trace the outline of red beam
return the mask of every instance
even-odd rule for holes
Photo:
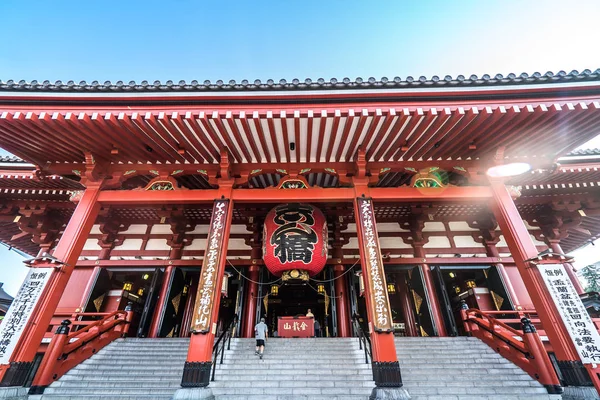
[[[478,186],[472,186],[468,187],[427,188],[400,187],[398,188],[370,188],[369,193],[375,202],[382,201],[439,201],[466,202],[473,203],[486,201],[490,199],[492,195],[491,191],[488,187]]]
[[[138,267],[140,268],[173,265],[178,266],[201,266],[202,260],[198,259],[194,260],[165,260],[81,260],[77,262],[77,267],[94,267],[98,266],[103,267]],[[405,258],[383,259],[384,264],[389,266],[398,265],[415,265],[423,263],[430,265],[489,265],[498,263],[498,259],[494,257],[472,257],[450,258],[437,257],[425,258],[425,262],[422,258]],[[255,260],[258,262],[253,264],[253,260],[247,259],[228,259],[227,265],[232,264],[237,267],[244,267],[254,265],[264,265],[263,260]],[[352,265],[360,260],[357,258],[344,258],[339,263],[337,259],[328,259],[327,265]],[[513,258],[509,257],[502,257],[502,263],[506,265],[514,264]]]
[[[400,202],[423,201],[482,202],[491,198],[490,188],[473,186],[471,187],[422,188],[401,187],[397,188],[370,188],[365,195],[370,196],[376,201],[396,201]],[[298,201],[317,202],[332,202],[351,201],[354,197],[354,188],[314,188],[291,190],[268,188],[266,189],[233,189],[233,200],[237,202],[253,203]],[[208,189],[207,190],[145,191],[105,191],[100,194],[99,201],[104,204],[175,204],[210,203],[219,197],[219,190]]]

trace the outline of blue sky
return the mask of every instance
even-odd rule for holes
[[[593,0],[570,3],[562,1],[459,1],[217,1],[151,0],[55,1],[1,0],[0,49],[0,80],[126,81],[183,80],[299,79],[375,77],[489,74],[593,69],[600,68],[600,53],[597,49],[597,19],[600,14],[600,1]],[[0,248],[0,278],[9,293],[15,294],[26,270],[20,266],[20,259]]]

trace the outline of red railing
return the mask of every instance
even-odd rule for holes
[[[562,393],[560,382],[536,329],[529,318],[523,317],[519,320],[506,320],[500,321],[490,315],[497,314],[506,314],[506,312],[483,312],[477,309],[462,309],[461,313],[465,331],[469,334],[480,339],[504,357],[514,363],[547,388],[550,393]],[[507,324],[518,322],[522,324],[522,330],[517,330]]]
[[[126,336],[134,313],[128,308],[124,311],[118,311],[110,313],[75,313],[68,319],[63,320],[52,338],[33,381],[29,394],[41,394],[47,386],[62,376],[68,371],[94,354],[108,344],[118,338]],[[70,325],[74,325],[81,328],[70,333]],[[97,320],[83,320],[89,318],[97,318],[102,317]]]

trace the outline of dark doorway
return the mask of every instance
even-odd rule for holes
[[[413,300],[413,305],[415,308],[415,316],[420,336],[438,336],[438,331],[433,322],[431,311],[430,302],[431,296],[435,296],[435,293],[428,293],[424,281],[423,273],[421,267],[417,266],[409,271],[409,279],[408,284]]]
[[[476,308],[482,311],[490,311],[513,310],[513,305],[509,298],[503,282],[496,266],[435,266],[436,287],[442,308],[447,329],[449,333],[464,334],[461,321],[460,310],[464,301],[469,308]]]
[[[312,280],[304,283],[269,283],[276,281],[278,278],[265,271],[260,299],[259,310],[261,310],[261,317],[265,317],[270,330],[274,333],[277,329],[278,317],[289,316],[305,316],[310,308],[315,320],[319,323],[319,336],[326,337],[333,335],[335,321],[332,311],[333,304],[331,296],[331,285]],[[326,270],[314,278],[320,281],[326,281]],[[278,289],[271,289],[272,285]]]
[[[187,291],[184,294],[185,280],[184,272],[179,268],[175,268],[170,277],[170,281],[165,283],[169,285],[169,288],[166,298],[163,300],[166,302],[163,315],[158,317],[161,318],[158,337],[178,337],[180,332]]]
[[[98,272],[94,286],[90,294],[88,302],[85,308],[85,312],[97,312],[108,313],[124,309],[131,302],[134,315],[129,331],[129,336],[146,335],[155,305],[158,291],[162,282],[162,272],[159,268],[155,269],[143,268],[139,269],[121,268],[101,268]]]

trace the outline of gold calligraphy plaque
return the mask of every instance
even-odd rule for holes
[[[207,245],[203,261],[198,287],[191,327],[191,332],[196,333],[209,333],[211,329],[213,307],[217,291],[217,284],[223,273],[221,270],[221,261],[227,254],[223,251],[225,240],[225,232],[228,219],[229,205],[229,200],[216,200],[214,203],[207,241]]]
[[[359,232],[361,239],[361,243],[363,256],[362,261],[363,277],[368,288],[369,301],[371,310],[371,318],[375,331],[380,332],[393,332],[393,323],[387,290],[387,287],[376,226],[373,204],[371,198],[357,198],[356,221],[360,228]]]

